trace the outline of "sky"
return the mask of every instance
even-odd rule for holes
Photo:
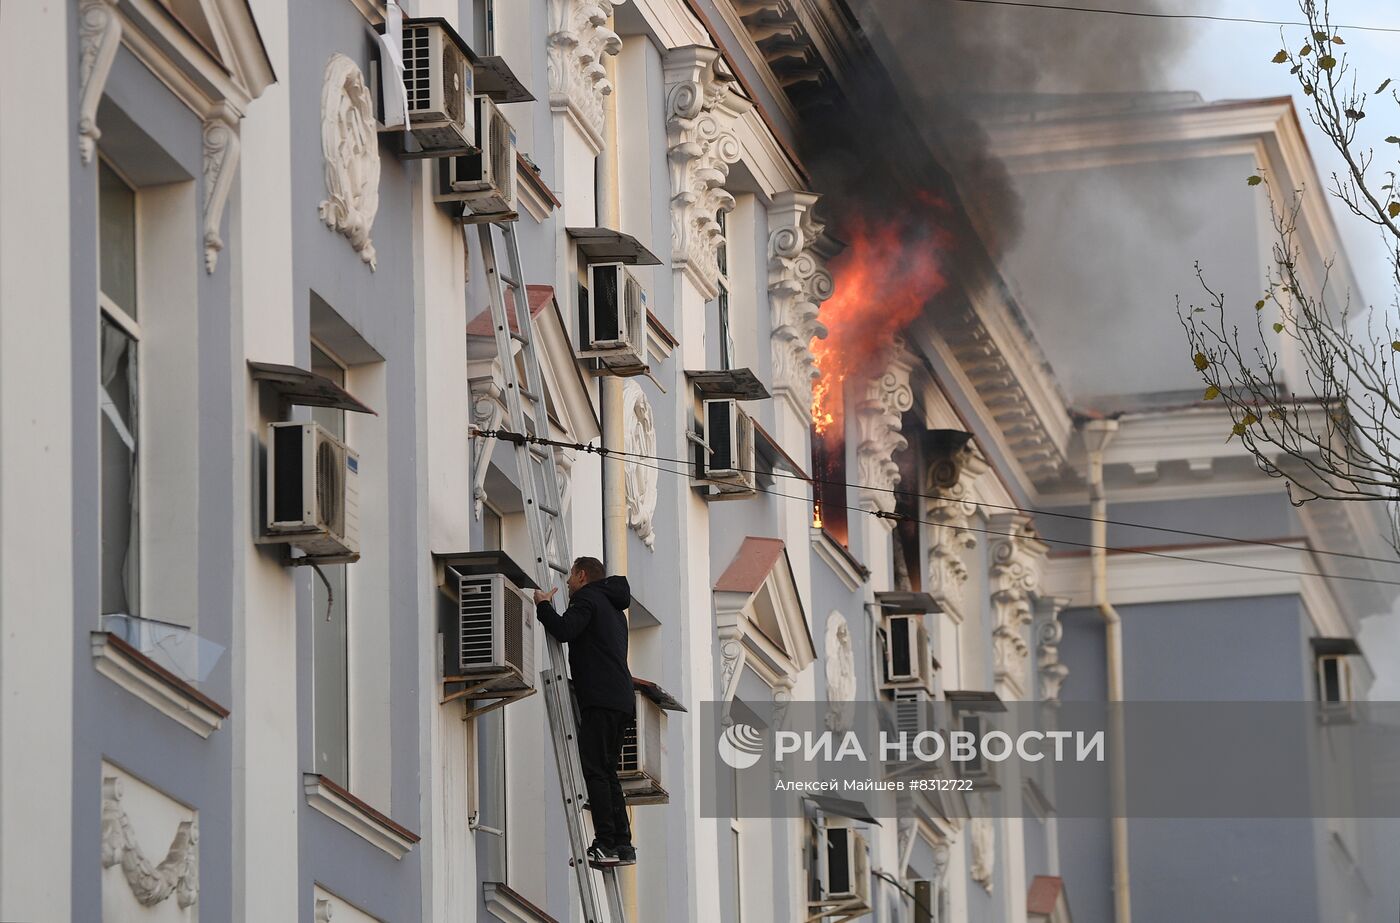
[[[1284,66],[1274,65],[1268,60],[1282,46],[1278,26],[1215,22],[1194,22],[1184,52],[1175,59],[1167,76],[1179,89],[1199,91],[1206,100],[1292,95],[1301,115],[1314,161],[1324,178],[1346,166],[1325,136],[1306,119],[1306,100]],[[1372,226],[1358,219],[1334,198],[1332,211],[1366,301],[1393,315],[1387,251]],[[1369,696],[1374,700],[1400,700],[1400,606],[1396,612],[1364,620],[1360,642],[1377,677]],[[1361,88],[1369,92],[1390,76],[1400,84],[1400,34],[1341,30]],[[1172,0],[1163,5],[1168,12],[1289,20],[1300,18],[1292,0]],[[1400,135],[1400,106],[1389,96],[1369,102],[1357,138],[1377,150],[1376,168],[1395,161],[1399,147],[1384,143],[1386,135]],[[1332,4],[1333,22],[1400,29],[1400,3],[1369,0],[1336,0]],[[1297,49],[1305,30],[1288,26],[1289,48]],[[1111,3],[1077,3],[1073,5],[1112,5]]]

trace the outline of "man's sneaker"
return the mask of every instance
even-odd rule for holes
[[[589,847],[587,854],[588,862],[591,867],[599,869],[609,868],[618,866],[620,862],[618,854],[613,850],[596,842]]]
[[[630,866],[636,864],[636,850],[634,846],[628,845],[616,847],[614,850],[618,857],[618,865],[623,866]]]

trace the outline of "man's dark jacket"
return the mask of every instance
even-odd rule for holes
[[[603,707],[630,714],[635,712],[635,696],[632,678],[627,664],[628,626],[623,612],[631,603],[630,589],[626,577],[610,576],[582,587],[570,597],[569,605],[562,615],[557,613],[549,600],[537,604],[537,617],[551,635],[560,641],[569,644],[569,659],[575,693],[580,707]]]

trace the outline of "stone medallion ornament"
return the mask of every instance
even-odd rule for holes
[[[852,706],[856,693],[856,678],[853,649],[848,622],[841,613],[833,611],[827,619],[825,637],[825,665],[828,706],[826,717],[826,727],[831,730],[849,730],[851,726]]]
[[[376,127],[371,95],[358,64],[338,52],[327,61],[322,92],[321,129],[327,197],[319,205],[320,217],[329,228],[345,236],[371,270],[376,269],[376,256],[370,235],[377,209],[380,162]]]
[[[655,468],[629,461],[625,467],[625,493],[628,515],[628,524],[649,549],[654,547],[655,536],[653,523],[657,500],[657,472]],[[624,449],[630,458],[656,456],[656,439],[653,412],[648,398],[640,386],[629,378],[624,387],[623,401]]]

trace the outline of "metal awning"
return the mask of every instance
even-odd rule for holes
[[[633,676],[633,682],[634,688],[663,710],[684,712],[689,711],[680,702],[654,682]]]
[[[803,797],[825,815],[842,817],[874,824],[881,825],[864,804],[857,800],[840,798],[831,796],[807,795]]]
[[[478,95],[486,95],[497,103],[513,103],[534,101],[535,97],[524,85],[501,56],[486,56],[475,59],[474,72],[475,90]]]
[[[1004,712],[1008,709],[995,691],[959,690],[949,690],[944,693],[945,698],[953,708],[962,711],[985,712]]]
[[[1355,639],[1348,637],[1315,637],[1310,639],[1310,643],[1315,656],[1340,655],[1344,656],[1359,655],[1363,652]]]
[[[661,265],[661,261],[633,236],[613,229],[570,227],[565,231],[576,243],[586,263],[617,262],[629,265]]]
[[[890,614],[913,613],[929,613],[941,611],[931,594],[921,592],[894,591],[876,591],[875,599],[885,613]]]
[[[463,574],[474,575],[503,574],[519,588],[534,589],[538,588],[536,581],[508,555],[504,551],[490,550],[474,552],[433,553],[434,563],[443,567],[449,567]]]
[[[248,361],[248,366],[253,379],[273,387],[285,400],[294,405],[332,408],[377,415],[373,410],[326,377],[296,366]]]
[[[767,389],[752,371],[747,368],[725,370],[687,370],[685,374],[703,398],[729,398],[741,400],[758,400],[767,399],[771,396]]]

